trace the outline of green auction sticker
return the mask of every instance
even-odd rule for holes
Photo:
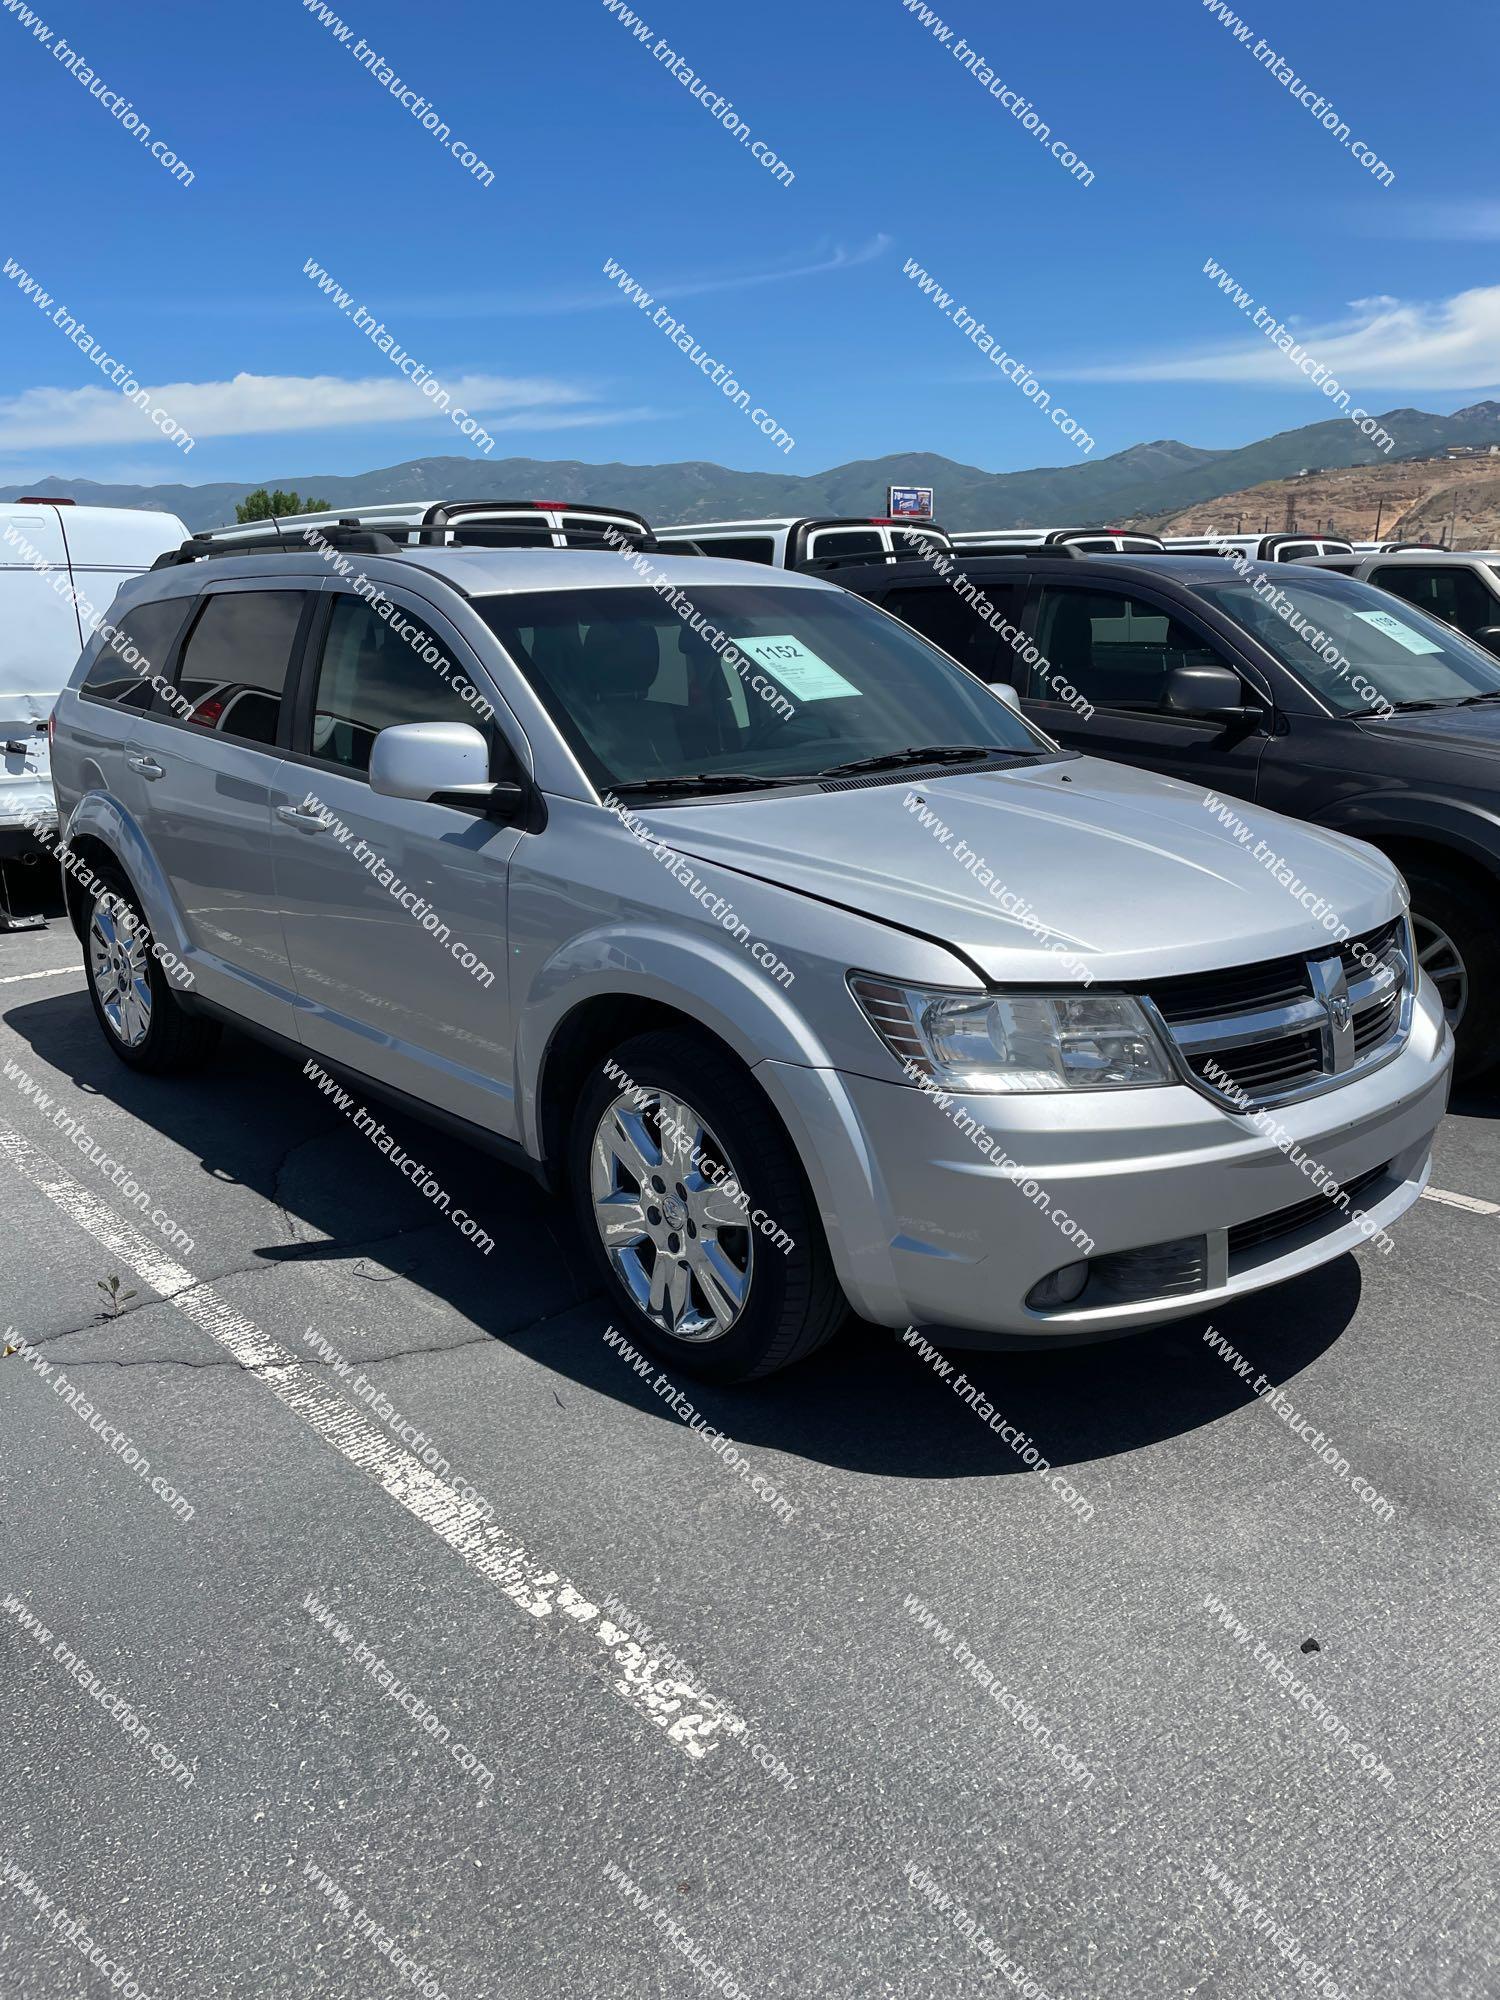
[[[735,638],[732,643],[769,672],[795,695],[807,701],[846,696],[859,696],[862,692],[793,635],[773,635],[753,638]]]
[[[1357,612],[1358,617],[1411,652],[1418,654],[1440,653],[1440,646],[1387,612],[1378,610]]]

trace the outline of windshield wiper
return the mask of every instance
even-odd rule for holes
[[[969,763],[994,756],[1025,757],[1053,754],[1039,746],[959,745],[914,746],[833,765],[818,772],[817,777],[824,779],[832,777],[899,768],[909,765],[933,763]]]
[[[1400,713],[1437,709],[1459,705],[1456,701],[1436,698],[1419,698],[1400,701],[1390,704],[1392,711]]]
[[[1500,690],[1490,690],[1476,693],[1462,699],[1455,705],[1464,706],[1485,702],[1500,700]]]
[[[614,788],[617,793],[656,795],[672,793],[727,792],[779,787],[783,785],[810,782],[807,774],[764,775],[748,773],[731,772],[727,773],[701,773],[618,782]]]

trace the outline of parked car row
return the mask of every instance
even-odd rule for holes
[[[1458,705],[1500,689],[1500,667],[1448,628],[1359,581],[1287,565],[1266,572],[1333,630],[1393,711],[1384,723],[1301,660],[1289,632],[1223,563],[1052,548],[969,556],[895,521],[698,523],[664,531],[598,510],[469,501],[188,539],[123,587],[51,713],[53,783],[69,847],[88,868],[64,878],[101,1033],[123,1062],[149,1073],[210,1061],[225,1021],[465,1136],[565,1194],[613,1310],[676,1368],[731,1382],[810,1353],[848,1313],[970,1347],[1083,1342],[1213,1307],[1333,1259],[1403,1213],[1423,1190],[1454,1057],[1450,1018],[1476,1044],[1466,998],[1488,974],[1470,949],[1457,987],[1442,955],[1468,938],[1465,909],[1427,901],[1428,795],[1479,821],[1453,774],[1488,772],[1490,710]],[[952,586],[970,577],[1093,702],[1087,727]],[[711,548],[740,528],[772,544],[757,562]],[[1317,1193],[1296,1160],[1313,1159],[1349,1199]],[[417,887],[445,933],[424,936],[408,905]],[[1474,880],[1496,866],[1475,826]],[[875,530],[873,549],[817,539]],[[607,540],[654,556],[625,564]],[[1397,859],[1416,888],[1416,932]]]

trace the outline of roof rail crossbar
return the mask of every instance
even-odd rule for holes
[[[991,550],[956,548],[940,552],[951,558],[951,567],[962,571],[967,561],[1062,559],[1086,561],[1090,559],[1084,552],[1069,544],[1050,546],[1028,545]],[[906,565],[932,574],[933,564],[914,552],[851,553],[806,559],[799,567],[806,573],[816,574],[845,567]]]
[[[219,539],[197,534],[157,558],[152,569],[162,569],[223,556],[315,552],[327,547],[342,552],[387,555],[400,553],[401,544],[390,534],[334,523],[327,528],[292,530],[289,536],[274,521],[275,541],[261,534]]]

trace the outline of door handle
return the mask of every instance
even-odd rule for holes
[[[329,823],[317,813],[304,806],[283,805],[275,808],[277,817],[288,823],[298,827],[305,832],[314,832],[328,829]]]
[[[154,780],[165,776],[165,767],[147,753],[127,753],[127,765],[147,779]]]

